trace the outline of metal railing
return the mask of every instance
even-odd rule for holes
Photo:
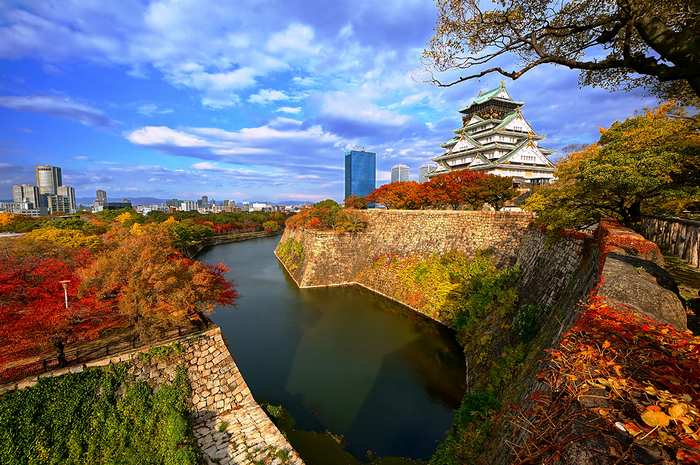
[[[129,340],[121,340],[94,347],[66,351],[61,359],[57,356],[43,359],[16,367],[0,370],[0,385],[10,384],[26,378],[32,377],[56,370],[73,367],[78,365],[136,349],[148,345],[152,345],[154,341],[141,341],[137,336]],[[160,339],[165,340],[198,332],[202,329],[192,326],[183,327],[179,326],[171,330],[165,331]]]

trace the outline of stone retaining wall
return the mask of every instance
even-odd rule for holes
[[[700,222],[675,218],[671,218],[655,216],[645,216],[642,220],[642,235],[647,239],[655,243],[660,245],[663,250],[677,257],[687,261],[689,265],[700,267]]]
[[[478,249],[491,248],[500,266],[519,264],[523,270],[519,286],[520,303],[545,306],[548,318],[538,337],[538,342],[506,396],[518,406],[528,394],[544,388],[536,376],[545,366],[539,361],[547,356],[546,350],[559,346],[563,331],[576,320],[587,303],[588,294],[597,292],[622,309],[650,316],[684,331],[686,324],[680,300],[674,296],[666,272],[657,265],[664,260],[653,244],[613,221],[601,222],[599,234],[572,233],[551,244],[547,244],[547,238],[539,229],[528,226],[533,216],[527,214],[503,214],[472,212],[449,212],[369,211],[370,222],[366,232],[349,234],[301,230],[286,230],[280,242],[291,238],[303,245],[304,261],[290,272],[300,287],[349,284],[355,282],[359,271],[373,265],[375,258],[384,254],[392,254],[402,257],[455,250],[469,254]],[[490,464],[510,464],[510,443],[522,443],[526,438],[524,431],[514,435],[508,423],[502,423],[488,452]],[[381,284],[373,289],[384,293]]]
[[[157,342],[152,345],[64,369],[51,372],[10,385],[3,386],[0,393],[15,389],[21,389],[35,385],[41,377],[61,376],[68,373],[78,373],[86,369],[124,362],[133,363],[132,373],[139,379],[147,382],[151,388],[157,389],[160,384],[173,382],[176,374],[175,368],[183,362],[169,362],[156,359],[151,363],[142,361],[138,354],[147,352],[152,348],[177,343],[185,349],[183,355],[192,389],[192,403],[193,431],[208,465],[213,463],[238,465],[260,463],[279,465],[283,462],[273,456],[277,451],[287,450],[290,458],[284,463],[296,465],[304,465],[302,461],[281,433],[254,399],[225,344],[219,328],[215,327],[206,332]]]
[[[300,288],[349,284],[355,282],[358,272],[372,265],[375,258],[389,253],[401,258],[413,255],[424,256],[435,253],[443,253],[453,249],[471,255],[477,250],[492,249],[495,264],[500,267],[514,265],[520,245],[535,215],[526,212],[430,211],[384,210],[366,210],[370,222],[363,233],[342,233],[304,229],[286,229],[280,242],[292,239],[303,244],[305,259],[295,270],[288,269]]]

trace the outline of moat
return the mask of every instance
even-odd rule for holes
[[[368,450],[378,456],[396,456],[428,460],[450,426],[465,389],[464,358],[452,331],[392,301],[358,287],[299,289],[272,253],[279,240],[279,236],[206,248],[197,258],[205,262],[224,262],[231,270],[229,276],[239,284],[238,289],[242,296],[236,309],[220,309],[212,317],[229,342],[229,349],[255,398],[287,408],[297,421],[296,429],[330,433],[343,437],[347,450],[360,460],[365,460]]]

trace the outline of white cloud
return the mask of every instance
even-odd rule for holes
[[[295,114],[300,114],[303,108],[299,107],[282,107],[275,111],[277,112],[281,112]]]
[[[387,110],[381,108],[377,105],[366,100],[360,100],[357,96],[343,92],[332,92],[324,95],[319,110],[319,114],[335,118],[360,121],[364,124],[377,124],[383,126],[395,126],[397,127],[405,125],[413,120],[410,116]]]
[[[258,93],[250,96],[247,102],[265,105],[275,101],[280,101],[289,100],[289,97],[283,92],[276,90],[261,89]]]
[[[299,58],[310,55],[316,55],[319,51],[319,46],[310,44],[314,38],[314,31],[311,27],[300,24],[292,24],[282,32],[273,33],[267,43],[267,48],[271,53],[281,54],[287,59]]]
[[[102,111],[83,104],[77,103],[67,98],[55,96],[33,95],[35,96],[0,96],[0,107],[3,107],[19,111],[28,112],[61,117],[77,121],[87,126],[104,127],[112,126],[119,123],[103,115]]]
[[[159,109],[157,104],[143,104],[138,107],[136,111],[140,114],[147,116],[151,116],[154,114],[165,114],[172,113],[175,111],[171,109]]]
[[[203,147],[212,146],[208,142],[185,133],[173,130],[167,127],[157,127],[149,126],[132,132],[127,135],[127,139],[134,144],[144,146],[158,146],[162,145],[167,146],[190,147]]]

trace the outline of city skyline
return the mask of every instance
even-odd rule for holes
[[[10,4],[0,11],[0,199],[12,199],[12,186],[33,182],[34,165],[62,166],[66,184],[74,187],[78,198],[92,197],[98,188],[120,197],[258,199],[278,203],[331,198],[341,201],[344,194],[343,153],[358,146],[377,153],[377,185],[389,182],[391,166],[400,163],[411,166],[411,180],[418,180],[418,167],[443,151],[439,145],[454,126],[454,114],[480,92],[496,88],[503,78],[491,75],[450,88],[433,87],[420,80],[421,53],[432,34],[437,11],[432,0],[397,2],[341,1],[321,8],[304,0],[269,4],[278,14],[271,16],[252,2],[228,6],[217,2],[125,1],[98,9],[85,0],[57,10],[44,3]],[[599,126],[606,127],[657,101],[598,89],[578,87],[578,72],[547,65],[533,70],[517,81],[505,81],[510,91],[524,101],[529,121],[547,136],[546,146],[559,151],[568,144],[596,142]],[[510,57],[498,64],[511,67]]]

